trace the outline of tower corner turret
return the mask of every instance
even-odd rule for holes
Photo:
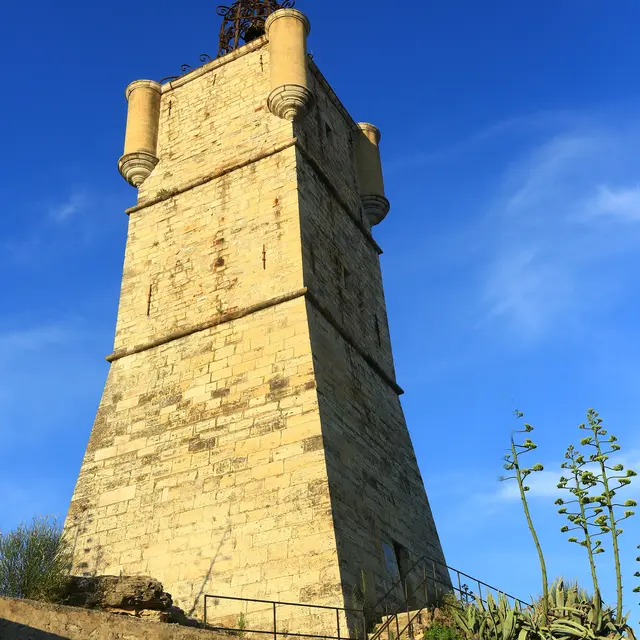
[[[127,86],[125,93],[128,103],[128,108],[124,152],[118,163],[119,173],[133,186],[138,188],[152,172],[159,160],[157,156],[157,145],[159,122],[161,91],[161,85],[157,82],[150,80],[137,80]]]

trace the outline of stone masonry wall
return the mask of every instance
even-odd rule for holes
[[[363,217],[357,196],[350,141],[355,125],[317,72],[314,89],[323,115],[308,119],[294,128],[296,135],[305,140],[324,139],[322,145],[309,145],[297,158],[305,285],[310,290],[309,319],[333,514],[345,592],[358,583],[361,570],[367,574],[370,600],[374,601],[389,588],[394,580],[385,562],[382,544],[403,547],[414,561],[424,555],[444,563],[444,557],[400,403],[395,377],[378,251]],[[447,573],[438,571],[443,581],[448,581]]]
[[[360,569],[370,575],[376,598],[392,578],[382,544],[401,544],[414,555],[442,554],[399,401],[391,351],[377,246],[360,208],[352,154],[353,122],[311,62],[317,107],[302,124],[293,125],[271,115],[265,107],[269,88],[268,50],[264,37],[163,87],[158,153],[160,162],[142,186],[130,218],[112,363],[64,528],[73,541],[76,574],[147,574],[161,581],[187,614],[202,616],[204,593],[348,607]],[[307,630],[335,632],[335,612],[315,616],[292,608],[278,615],[291,632]],[[250,626],[268,624],[269,613],[219,601],[208,615],[233,621],[242,610]]]
[[[131,210],[113,360],[67,518],[66,529],[75,544],[76,573],[143,574],[162,580],[179,607],[202,616],[203,593],[304,602],[323,583],[323,603],[343,604],[303,286],[296,157],[291,124],[275,118],[264,107],[268,93],[268,50],[258,42],[245,47],[245,56],[231,55],[229,64],[210,63],[213,70],[162,94],[158,166],[140,190],[140,206]],[[222,600],[212,616],[240,611]],[[280,612],[284,620],[301,612]],[[202,183],[185,189],[194,179]]]
[[[395,377],[379,258],[380,250],[371,235],[371,228],[361,208],[353,154],[353,137],[357,130],[354,122],[323,79],[317,69],[312,76],[318,107],[308,118],[294,127],[295,136],[303,141],[297,159],[301,226],[305,279],[305,285],[339,323],[341,327],[357,334],[360,345],[377,360],[391,378]]]

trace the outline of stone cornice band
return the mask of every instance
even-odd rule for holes
[[[333,316],[306,287],[296,291],[269,299],[259,303],[225,313],[207,321],[193,325],[187,328],[172,332],[164,336],[130,348],[117,349],[104,359],[111,363],[128,356],[144,352],[168,343],[247,316],[278,305],[303,297],[308,301],[358,354],[362,357],[384,382],[389,385],[399,396],[404,393],[402,389],[388,373],[368,354],[360,347],[356,341],[337,321]]]
[[[272,298],[262,302],[229,312],[223,313],[212,319],[181,330],[175,331],[154,340],[129,348],[117,349],[105,358],[109,362],[113,362],[127,356],[143,352],[170,342],[208,329],[231,321],[236,320],[260,311],[298,298],[306,295],[308,289],[302,288],[295,292]]]
[[[367,242],[380,254],[384,253],[367,228],[344,200],[322,167],[302,145],[298,138],[294,137],[270,149],[251,156],[235,164],[226,166],[211,173],[166,191],[159,195],[144,201],[126,210],[127,215],[137,212],[190,190],[208,183],[223,176],[277,154],[291,147],[295,146],[339,204],[343,210],[361,232]]]

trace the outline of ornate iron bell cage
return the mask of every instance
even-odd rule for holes
[[[218,7],[217,12],[223,19],[220,34],[218,56],[222,56],[265,34],[265,22],[270,14],[282,8],[290,8],[294,6],[296,0],[284,0],[280,2],[273,0],[238,0],[231,5]]]

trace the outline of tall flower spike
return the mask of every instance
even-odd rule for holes
[[[593,521],[594,525],[600,528],[600,534],[611,534],[616,579],[617,602],[616,609],[616,620],[619,625],[624,621],[623,610],[623,589],[618,538],[624,531],[616,526],[622,521],[635,514],[631,511],[624,511],[622,516],[616,515],[616,509],[625,506],[632,506],[613,501],[617,491],[629,484],[636,473],[630,469],[622,475],[612,475],[615,473],[620,474],[624,469],[623,465],[617,464],[612,467],[606,464],[610,454],[620,450],[616,436],[610,435],[606,440],[602,438],[607,435],[607,430],[602,427],[602,420],[594,409],[589,409],[587,413],[587,420],[588,426],[582,425],[578,428],[590,431],[592,436],[582,439],[581,444],[591,449],[592,453],[588,457],[589,461],[596,464],[598,468],[598,472],[585,472],[586,481],[582,484],[589,488],[602,484],[602,492],[598,495],[590,496],[590,501],[600,506],[593,513],[598,515]]]

